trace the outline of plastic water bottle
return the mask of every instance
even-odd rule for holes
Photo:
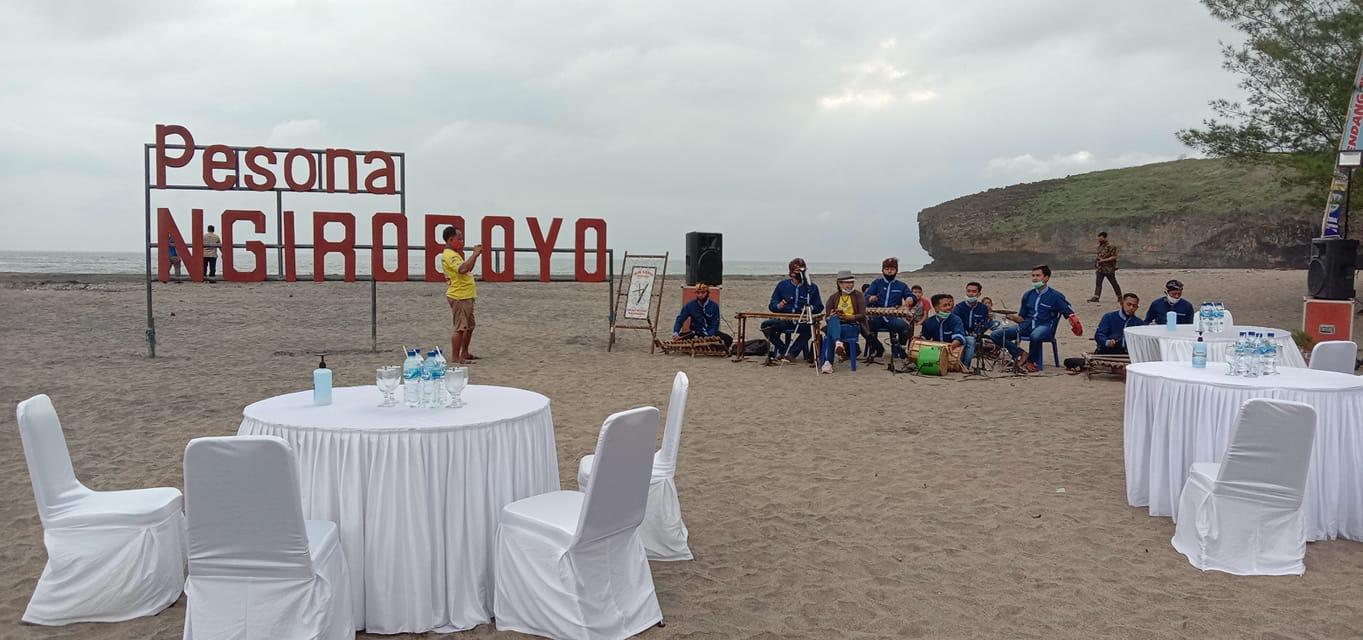
[[[1225,322],[1225,313],[1226,311],[1223,303],[1219,301],[1216,301],[1213,308],[1214,314],[1214,323],[1216,327],[1216,333],[1224,333],[1227,329]]]
[[[423,365],[419,349],[409,349],[406,358],[403,363],[403,390],[404,400],[407,407],[415,408],[422,405],[422,394],[421,373]]]
[[[1249,332],[1245,357],[1246,367],[1245,376],[1253,378],[1260,376],[1262,365],[1260,354],[1261,343],[1259,334],[1255,332]]]
[[[1198,329],[1205,332],[1209,332],[1213,331],[1212,322],[1213,315],[1211,303],[1204,301],[1201,305],[1199,311],[1199,325]]]
[[[433,395],[430,406],[434,408],[441,408],[445,406],[446,402],[446,391],[444,385],[444,377],[447,364],[442,352],[438,348],[430,352],[432,354],[428,359],[428,363],[433,363],[432,377],[431,381],[433,388]]]
[[[1228,375],[1236,376],[1245,375],[1245,358],[1247,339],[1247,333],[1241,330],[1228,355]]]
[[[426,359],[423,362],[420,370],[421,402],[420,406],[430,408],[434,406],[435,400],[435,389],[436,381],[434,376],[436,351],[432,350],[427,353]]]
[[[1264,340],[1264,372],[1265,376],[1277,376],[1277,334],[1269,330],[1269,338]]]

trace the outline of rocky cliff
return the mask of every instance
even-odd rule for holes
[[[1018,269],[1045,262],[1056,268],[1091,268],[1094,258],[1096,233],[1106,230],[1120,250],[1120,267],[1238,267],[1255,268],[1304,267],[1311,237],[1318,236],[1327,185],[1315,192],[1283,187],[1276,169],[1240,166],[1218,159],[1187,159],[998,188],[955,199],[920,211],[918,219],[921,242],[934,261],[925,268],[937,270]]]

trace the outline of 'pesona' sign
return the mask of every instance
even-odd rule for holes
[[[198,144],[185,126],[157,124],[152,153],[154,169],[148,168],[148,189],[276,192],[276,239],[272,244],[264,240],[268,217],[261,209],[229,208],[220,213],[223,279],[230,281],[255,282],[267,279],[266,256],[269,248],[280,252],[282,280],[297,281],[296,249],[311,247],[313,280],[325,279],[324,259],[331,253],[343,257],[345,281],[355,281],[358,252],[368,252],[373,280],[379,281],[407,281],[409,251],[423,251],[425,281],[444,281],[434,259],[444,248],[438,232],[448,224],[465,231],[465,217],[433,212],[422,216],[421,245],[409,247],[405,195],[405,154],[374,150],[249,147]],[[372,245],[357,243],[357,217],[353,211],[315,210],[304,224],[311,230],[312,242],[305,247],[296,242],[296,212],[282,208],[283,192],[399,196],[398,211],[374,211],[368,219]],[[148,190],[148,248],[173,243],[192,281],[203,280],[203,208],[192,208],[188,235],[177,225],[168,207],[157,207],[154,236]],[[606,221],[586,217],[573,222],[574,279],[585,282],[601,282],[607,279]],[[516,220],[506,216],[486,216],[476,223],[485,243],[501,231],[505,256],[499,267],[483,261],[480,279],[491,282],[510,281],[515,277]],[[547,226],[532,216],[526,219],[543,281],[550,281],[550,264],[563,224],[563,218],[552,218]],[[167,283],[170,271],[169,251],[159,250],[158,279]],[[249,270],[237,269],[235,250],[243,250],[255,258]],[[394,252],[396,265],[390,270],[384,261],[389,251]],[[396,242],[385,246],[383,234],[392,229]],[[172,182],[172,177],[192,176],[191,182]],[[341,230],[340,238],[328,237],[327,230]],[[588,252],[595,254],[588,270]]]

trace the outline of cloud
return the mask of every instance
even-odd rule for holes
[[[905,88],[906,80],[910,74],[894,60],[898,44],[894,38],[888,38],[879,43],[875,52],[871,57],[845,66],[843,72],[850,77],[838,89],[820,96],[817,101],[820,108],[830,111],[846,108],[857,108],[869,110],[881,109],[898,102],[924,102],[936,99],[938,95],[936,91],[926,88]]]

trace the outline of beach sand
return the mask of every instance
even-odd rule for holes
[[[646,333],[624,331],[614,353],[607,353],[606,284],[480,284],[473,382],[530,388],[552,398],[562,486],[574,489],[577,460],[593,448],[601,421],[610,412],[648,403],[664,408],[673,372],[684,369],[692,384],[677,478],[695,561],[651,564],[667,627],[645,632],[644,638],[1347,638],[1363,634],[1363,544],[1347,541],[1311,543],[1304,577],[1241,577],[1197,571],[1169,546],[1174,523],[1125,504],[1122,442],[1123,384],[1114,378],[1069,376],[1055,368],[1029,378],[939,379],[889,375],[881,366],[820,377],[804,366],[765,368],[758,364],[649,354]],[[12,407],[37,392],[51,395],[62,418],[78,477],[96,490],[182,485],[182,450],[193,437],[235,433],[243,406],[265,397],[308,388],[316,351],[326,351],[338,385],[371,384],[374,366],[399,363],[401,345],[448,345],[448,313],[439,284],[381,284],[380,354],[370,353],[368,283],[156,284],[157,359],[145,358],[144,287],[134,279],[10,275],[0,278],[0,521],[8,542],[0,548],[0,638],[179,639],[185,600],[153,618],[48,629],[19,623],[46,556]],[[1189,299],[1221,298],[1241,323],[1290,329],[1300,327],[1304,271],[1122,271],[1122,285],[1152,301],[1170,276],[1184,280]],[[1026,272],[904,274],[904,280],[958,295],[967,279],[979,279],[999,305],[1013,307],[1027,285]],[[1109,290],[1103,304],[1088,304],[1092,272],[1061,272],[1052,283],[1075,303],[1089,337],[1102,313],[1117,308]],[[722,292],[723,313],[764,309],[776,277],[729,279]],[[1062,331],[1062,357],[1077,355],[1092,343]],[[669,327],[678,307],[678,280],[669,280],[664,323]],[[481,638],[497,633],[486,625],[456,637]]]

